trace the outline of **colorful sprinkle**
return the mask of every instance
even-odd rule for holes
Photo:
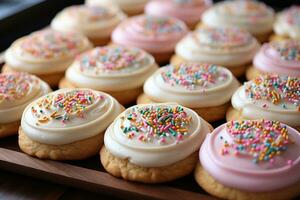
[[[172,18],[164,17],[148,16],[144,16],[146,17],[140,17],[138,21],[139,25],[144,28],[141,30],[145,33],[143,34],[154,36],[159,36],[163,34],[178,33],[182,33],[186,31],[186,28],[184,24],[180,21]]]
[[[26,73],[9,73],[5,74],[0,74],[0,101],[6,100],[10,101],[14,100],[18,100],[26,96],[30,88],[30,84],[37,85],[39,81],[37,78]]]
[[[84,113],[87,108],[92,105],[98,99],[103,101],[103,96],[99,96],[92,91],[88,90],[73,90],[69,91],[60,93],[52,93],[38,100],[38,102],[32,106],[31,110],[32,114],[36,117],[39,123],[47,123],[53,120],[60,120],[63,124],[75,117],[84,118]]]
[[[41,31],[35,32],[27,37],[22,41],[20,46],[23,54],[29,54],[34,57],[43,58],[47,59],[57,57],[62,57],[67,55],[74,54],[78,53],[78,49],[82,46],[82,36],[74,33],[64,33],[56,31],[50,29],[46,29]]]
[[[185,111],[183,107],[179,106],[145,106],[140,108],[138,107],[133,107],[131,111],[121,118],[121,129],[123,130],[123,134],[127,136],[129,139],[133,139],[135,136],[140,142],[147,143],[152,143],[156,141],[160,144],[166,144],[169,139],[174,140],[178,143],[184,140],[185,136],[189,135],[189,126],[192,120],[192,119]]]
[[[277,53],[282,60],[289,61],[295,61],[299,62],[300,60],[300,42],[295,40],[288,40],[286,41],[277,42],[273,42],[272,41],[271,46]]]
[[[254,38],[248,32],[235,28],[219,28],[207,27],[203,27],[198,29],[194,32],[194,33],[193,37],[197,38],[200,42],[201,43],[205,44],[216,45],[219,47],[221,46],[225,48],[225,47],[238,46],[246,44],[250,42]]]
[[[254,101],[259,100],[265,100],[272,103],[277,105],[279,104],[283,104],[286,109],[286,103],[289,103],[299,107],[300,103],[300,79],[295,77],[282,76],[274,75],[265,75],[263,76],[258,76],[253,80],[245,83],[245,92],[248,97]]]
[[[292,143],[290,140],[287,128],[286,126],[280,123],[275,121],[261,120],[246,120],[244,121],[232,121],[227,123],[226,127],[227,131],[232,137],[233,141],[229,143],[224,142],[224,144],[221,150],[223,152],[229,152],[225,154],[230,154],[234,152],[235,156],[250,157],[255,164],[263,162],[270,162],[272,165],[276,160],[275,158],[288,149],[288,145]],[[292,161],[290,159],[287,164],[291,165]]]
[[[179,85],[184,87],[189,90],[202,89],[206,89],[214,87],[218,84],[224,83],[229,79],[229,74],[223,69],[218,66],[210,64],[182,64],[178,65],[169,65],[161,72],[161,76],[164,82],[172,86],[177,86]]]
[[[149,60],[146,53],[139,49],[135,48],[131,48],[119,46],[106,46],[104,47],[98,47],[88,52],[77,58],[80,63],[80,70],[83,72],[89,71],[96,74],[103,73],[107,73],[123,71],[130,71],[135,70],[145,65]]]

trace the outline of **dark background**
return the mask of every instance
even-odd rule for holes
[[[75,4],[80,4],[84,2],[84,0],[0,0],[0,52],[5,50],[14,40],[33,31],[47,26],[58,11],[67,6]],[[265,3],[273,7],[277,11],[289,6],[293,4],[300,4],[300,0],[264,0]],[[220,0],[215,0],[214,3]]]

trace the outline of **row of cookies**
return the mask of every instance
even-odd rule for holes
[[[298,42],[273,42],[263,45],[259,53],[260,44],[250,33],[238,26],[214,26],[209,24],[201,26],[193,32],[188,33],[188,29],[184,23],[178,19],[167,17],[144,15],[128,18],[116,7],[93,7],[80,5],[66,8],[55,17],[51,24],[52,29],[39,31],[19,39],[15,41],[7,51],[3,71],[23,71],[37,75],[47,82],[52,86],[57,86],[65,71],[72,63],[76,55],[92,48],[92,44],[87,40],[89,39],[95,46],[107,44],[112,38],[112,43],[129,47],[138,47],[150,53],[158,64],[167,63],[171,57],[171,64],[177,64],[181,62],[208,63],[221,65],[226,67],[232,71],[234,75],[238,77],[244,75],[248,67],[247,76],[249,80],[259,73],[276,71],[277,74],[298,76],[297,60]],[[252,9],[260,13],[254,12],[253,16],[266,16],[259,12],[272,13],[269,8],[260,3],[253,1],[225,2],[227,10],[233,12],[239,9],[233,6],[242,7],[247,14]],[[295,18],[298,10],[297,6],[283,12],[287,17],[281,17],[287,22],[291,21],[291,14]],[[250,66],[254,59],[254,68]],[[285,68],[279,67],[278,61]],[[250,22],[242,22],[248,25]],[[179,2],[184,4],[188,2]],[[256,23],[251,25],[255,27]]]
[[[62,89],[43,95],[50,90],[46,84],[35,76],[22,73],[1,74],[2,100],[2,120],[22,114],[18,140],[21,150],[28,154],[42,159],[65,160],[73,160],[84,159],[100,152],[101,163],[110,174],[127,180],[148,183],[159,183],[173,180],[189,174],[195,169],[195,178],[199,185],[211,194],[222,198],[231,199],[288,199],[299,195],[300,135],[298,131],[292,127],[279,122],[266,120],[253,120],[231,121],[213,130],[212,126],[191,109],[174,103],[164,103],[142,104],[131,107],[124,111],[124,107],[108,94],[90,89]],[[253,84],[261,84],[262,80],[257,81],[249,86],[248,90],[262,93],[267,92],[256,86],[252,88]],[[295,82],[287,84],[284,79],[275,81],[280,83],[279,89],[283,86],[296,84]],[[263,99],[255,98],[257,102],[266,101],[271,105],[275,107],[270,99]],[[280,104],[294,97],[290,94],[289,99],[280,99]],[[11,128],[19,127],[19,123],[13,123]],[[282,115],[281,117],[289,118],[294,116]],[[254,110],[254,115],[261,112]],[[200,89],[196,88],[194,92]]]
[[[106,94],[88,89],[64,89],[47,95],[29,105],[24,111],[19,136],[20,148],[27,153],[42,158],[59,159],[82,159],[97,153],[103,142],[103,133],[108,125],[104,139],[105,146],[101,149],[101,161],[106,170],[115,176],[129,180],[154,183],[172,180],[189,173],[199,164],[196,169],[195,177],[199,184],[211,194],[224,198],[233,198],[238,199],[253,196],[253,198],[276,198],[281,199],[297,196],[299,189],[299,178],[294,172],[299,170],[299,133],[290,127],[276,122],[251,120],[231,122],[217,129],[207,136],[200,152],[200,156],[195,156],[210,127],[199,115],[205,118],[221,111],[223,118],[228,107],[231,96],[236,91],[232,98],[234,109],[229,109],[227,117],[236,116],[241,119],[270,118],[277,116],[282,121],[296,128],[299,117],[299,78],[271,75],[258,77],[238,89],[237,81],[227,69],[211,64],[175,64],[162,68],[153,74],[157,67],[152,56],[139,49],[120,46],[107,46],[94,49],[78,57],[67,71],[65,78],[61,79],[61,87],[102,87],[94,89],[120,88],[119,97],[126,97],[126,94],[134,99],[139,95],[138,101],[163,102],[175,101],[192,109],[170,103],[143,105],[130,108],[117,117],[123,109],[113,98]],[[68,54],[74,44],[65,37],[56,41],[68,41],[63,46],[65,52],[60,52],[59,47],[49,45],[49,52],[55,51],[51,58]],[[22,99],[22,95],[18,97],[19,90],[26,97],[28,86],[20,88],[9,83],[12,90],[4,90],[10,95],[16,95],[16,103]],[[39,43],[29,50],[29,56],[34,56],[38,45],[47,46]],[[131,88],[141,88],[145,79],[144,94]],[[282,184],[273,184],[267,188],[274,180],[281,180]],[[109,90],[107,91],[118,99],[118,95]],[[294,178],[286,178],[283,182],[283,177],[287,177],[290,173]],[[249,174],[260,178],[249,179]],[[13,78],[4,77],[4,86],[6,81]],[[153,17],[148,24],[152,28]],[[13,106],[8,102],[8,111]],[[244,170],[238,168],[243,164]],[[81,86],[81,84],[89,84],[89,86]],[[227,175],[234,179],[228,180]],[[49,56],[46,51],[45,59]],[[265,180],[259,180],[262,176]]]

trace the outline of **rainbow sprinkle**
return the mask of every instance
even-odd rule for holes
[[[184,139],[184,137],[188,135],[189,126],[192,120],[192,118],[185,112],[183,107],[179,106],[145,106],[141,108],[135,107],[125,116],[121,117],[121,124],[120,128],[122,129],[124,134],[130,139],[137,138],[139,142],[148,143],[152,143],[157,140],[159,144],[166,144],[170,140],[175,140],[177,144]]]
[[[138,22],[143,29],[143,33],[147,35],[158,36],[166,34],[179,33],[184,33],[186,30],[185,24],[180,21],[172,18],[164,17],[146,16],[144,17],[140,17],[138,21]]]
[[[205,27],[197,29],[194,33],[194,37],[195,37],[200,39],[201,43],[207,44],[211,44],[226,47],[243,45],[249,43],[253,38],[248,32],[235,28],[220,28],[206,27]]]
[[[44,97],[39,99],[37,103],[31,107],[32,114],[36,117],[38,122],[37,125],[50,122],[52,120],[60,120],[64,125],[68,121],[73,117],[77,117],[84,118],[84,113],[87,108],[92,105],[98,99],[104,99],[104,96],[99,96],[92,91],[88,90],[73,90],[68,92],[60,93],[54,93],[47,95]]]
[[[11,101],[14,100],[18,100],[26,96],[29,91],[30,88],[30,84],[37,85],[39,81],[37,78],[26,73],[8,73],[6,74],[0,74],[0,101],[7,100]]]
[[[77,59],[80,63],[80,69],[82,72],[87,71],[91,71],[96,74],[103,73],[107,73],[123,71],[131,71],[139,68],[145,65],[148,60],[145,52],[136,48],[130,48],[118,46],[107,46],[105,47],[98,47],[84,54]]]
[[[300,102],[300,79],[295,77],[282,76],[274,75],[266,75],[262,76],[258,76],[253,80],[245,83],[245,90],[246,94],[250,99],[255,100],[265,100],[277,105],[280,104],[284,105],[287,103],[293,104],[299,108]]]
[[[76,54],[81,45],[83,41],[81,36],[77,34],[73,33],[64,33],[56,31],[50,29],[46,29],[41,31],[36,32],[26,37],[22,42],[20,46],[23,52],[21,53],[25,54],[25,53],[35,57],[47,59],[57,57],[62,57],[71,54]]]
[[[275,121],[261,120],[248,120],[244,121],[232,121],[226,124],[226,128],[227,132],[232,136],[233,140],[232,142],[229,142],[222,137],[219,138],[224,141],[224,143],[220,153],[223,155],[232,154],[232,153],[237,156],[244,156],[251,157],[253,162],[257,164],[261,162],[269,161],[270,163],[274,163],[274,158],[282,153],[288,149],[288,145],[292,143],[289,138],[288,130],[286,126],[280,123]]]
[[[177,86],[179,85],[184,87],[189,90],[202,89],[206,89],[214,87],[217,83],[221,84],[227,81],[229,77],[228,73],[217,66],[212,64],[182,64],[178,65],[169,65],[161,72],[161,76],[164,82],[172,86]]]
[[[287,9],[283,12],[283,17],[286,22],[291,25],[294,26],[300,27],[300,6],[293,6]]]
[[[288,41],[278,42],[273,42],[271,43],[271,47],[277,52],[282,60],[289,61],[300,61],[300,42],[295,40],[286,40]]]

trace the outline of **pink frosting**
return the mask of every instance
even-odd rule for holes
[[[261,71],[268,73],[276,73],[274,74],[293,76],[300,77],[300,42],[292,41],[286,41],[284,42],[278,42],[268,43],[264,44],[260,50],[254,58],[253,63],[255,68],[259,69]],[[289,49],[293,51],[285,51]]]
[[[181,21],[174,18],[164,17],[157,17],[151,16],[142,15],[138,16],[129,18],[123,22],[113,31],[112,36],[113,43],[126,46],[135,47],[141,48],[150,53],[170,52],[174,51],[175,46],[177,42],[181,39],[187,34],[188,30],[185,24]]]
[[[153,0],[148,3],[145,8],[145,13],[156,16],[169,16],[177,18],[189,24],[197,23],[201,18],[203,12],[212,5],[212,1],[210,0]]]
[[[208,134],[200,150],[200,162],[204,169],[215,179],[222,184],[226,186],[244,191],[257,192],[263,192],[272,191],[290,186],[300,181],[300,133],[294,129],[287,126],[288,135],[291,142],[287,145],[287,149],[279,155],[275,155],[274,158],[268,161],[262,160],[257,163],[253,162],[253,158],[251,156],[244,154],[235,155],[231,149],[229,152],[221,153],[224,146],[224,141],[228,141],[228,144],[231,144],[233,140],[233,136],[228,131],[226,123],[217,128],[210,134]],[[279,125],[285,126],[283,123]]]

